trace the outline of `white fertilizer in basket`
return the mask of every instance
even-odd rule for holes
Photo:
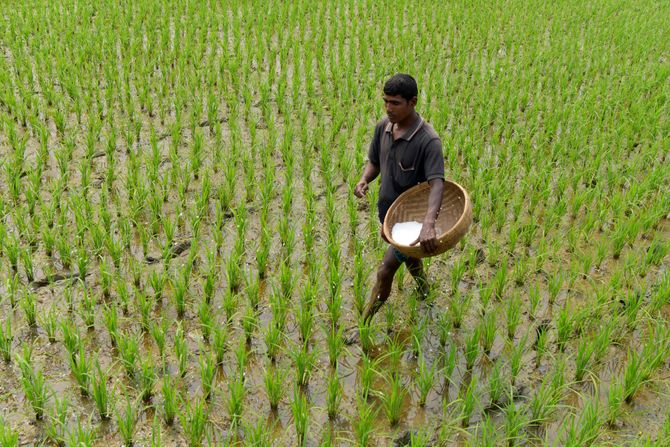
[[[409,222],[403,222],[394,224],[391,232],[391,236],[394,241],[399,244],[408,246],[419,238],[419,235],[422,227],[421,223],[414,221]]]

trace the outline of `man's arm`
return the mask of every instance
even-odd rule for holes
[[[444,180],[440,178],[429,180],[430,190],[428,201],[428,207],[419,237],[412,245],[419,243],[426,252],[431,253],[437,249],[437,236],[435,230],[435,223],[441,207],[444,187]]]
[[[356,185],[354,190],[354,194],[359,198],[363,197],[366,193],[368,189],[368,184],[374,180],[378,176],[380,172],[380,168],[376,165],[369,161],[366,164],[363,174],[360,180]]]

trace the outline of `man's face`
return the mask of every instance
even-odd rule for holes
[[[416,98],[414,98],[407,100],[400,95],[392,95],[384,94],[383,97],[386,112],[390,122],[395,123],[401,122],[409,116],[414,110],[416,103]]]

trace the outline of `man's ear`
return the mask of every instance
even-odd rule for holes
[[[410,106],[415,107],[417,103],[417,98],[415,95],[411,100],[410,98],[409,104],[410,102]]]

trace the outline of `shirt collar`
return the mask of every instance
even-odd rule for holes
[[[420,130],[424,123],[424,121],[417,112],[418,121],[417,119],[415,126],[407,130],[400,138],[405,140],[410,141],[419,130]],[[386,125],[384,130],[388,133],[392,132],[393,123],[389,121]]]

